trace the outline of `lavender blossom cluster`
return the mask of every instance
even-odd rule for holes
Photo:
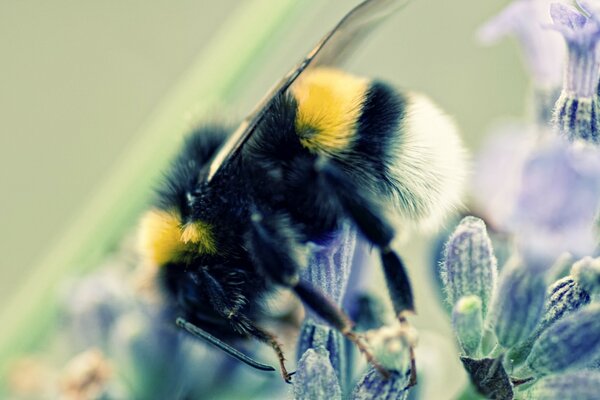
[[[504,265],[498,278],[497,261],[483,220],[473,217],[465,217],[451,235],[446,245],[442,269],[442,278],[448,301],[452,307],[452,325],[461,350],[461,360],[474,385],[481,394],[493,399],[525,398],[532,399],[593,399],[598,393],[600,351],[600,258],[586,257],[572,264],[567,276],[562,276],[564,268],[542,270],[533,268],[515,255]]]
[[[600,71],[598,41],[600,37],[600,2],[580,1],[572,5],[543,0],[516,0],[478,32],[483,42],[490,43],[507,34],[514,34],[521,43],[532,82],[534,115],[524,122],[506,124],[490,135],[479,154],[475,168],[472,211],[482,218],[465,217],[447,240],[441,267],[441,275],[448,302],[452,308],[452,324],[461,352],[460,358],[475,390],[488,399],[597,399],[600,380],[600,259],[598,255],[598,214],[600,203],[600,152],[598,148],[598,94]],[[561,35],[566,46],[557,42]],[[557,77],[563,75],[562,84]]]

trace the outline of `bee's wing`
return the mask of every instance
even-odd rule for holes
[[[261,122],[264,116],[270,109],[273,99],[285,92],[306,69],[322,66],[332,66],[339,65],[371,30],[388,15],[406,4],[409,0],[366,0],[354,8],[342,18],[340,22],[329,32],[321,40],[304,58],[269,91],[217,152],[211,162],[207,178],[209,182],[219,169],[233,156],[256,129]]]

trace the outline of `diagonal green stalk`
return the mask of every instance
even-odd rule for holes
[[[218,104],[226,103],[241,88],[248,73],[259,66],[267,44],[274,45],[284,37],[280,32],[301,9],[309,9],[312,5],[292,0],[254,0],[241,3],[200,55],[190,70],[172,90],[137,136],[137,141],[117,164],[104,183],[53,248],[29,274],[29,278],[5,306],[0,316],[0,376],[4,376],[10,361],[17,356],[40,346],[53,325],[57,311],[56,288],[67,273],[78,273],[96,266],[134,225],[140,212],[146,204],[150,189],[164,167],[179,145],[179,140],[192,124]]]

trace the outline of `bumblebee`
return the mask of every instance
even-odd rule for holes
[[[140,240],[144,257],[159,268],[159,278],[174,312],[177,325],[253,367],[264,370],[274,370],[240,352],[228,344],[237,339],[253,338],[270,345],[278,355],[282,375],[287,382],[291,378],[284,365],[284,353],[275,336],[260,326],[266,298],[278,287],[290,288],[301,301],[357,345],[371,363],[385,373],[352,327],[352,321],[324,294],[299,277],[306,261],[303,255],[308,243],[332,234],[346,221],[350,221],[379,252],[395,311],[400,318],[414,310],[412,291],[402,260],[391,246],[398,225],[434,226],[459,203],[465,161],[463,149],[452,121],[425,96],[397,89],[383,82],[352,75],[336,68],[361,38],[403,2],[392,0],[367,0],[348,13],[291,72],[281,80],[235,131],[219,126],[202,127],[188,137],[159,190],[156,203],[142,218]]]

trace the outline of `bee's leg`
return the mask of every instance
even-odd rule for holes
[[[339,163],[324,156],[306,155],[294,159],[293,163],[294,167],[293,172],[283,176],[277,184],[278,190],[284,193],[303,193],[299,202],[294,196],[288,199],[298,211],[295,219],[310,218],[315,220],[307,220],[308,224],[330,219],[324,226],[333,226],[342,218],[349,217],[356,225],[367,239],[379,249],[387,284],[396,314],[400,316],[415,310],[411,285],[402,260],[392,248],[391,243],[395,235],[392,225],[383,214],[382,209],[374,195],[369,194],[369,188],[361,187],[358,181],[343,170]]]
[[[395,234],[394,230],[391,225],[386,219],[375,201],[370,198],[349,176],[331,162],[324,158],[319,158],[314,165],[317,173],[325,184],[321,187],[335,197],[346,212],[350,216],[367,239],[379,248],[386,281],[396,315],[401,324],[408,324],[406,316],[415,310],[411,284],[403,262],[399,255],[390,247]],[[415,385],[417,381],[414,348],[410,347],[411,365],[411,378],[409,384],[411,386]]]
[[[384,272],[394,309],[401,322],[405,320],[405,315],[415,310],[411,284],[403,262],[399,255],[390,247],[395,235],[392,225],[388,222],[377,203],[346,174],[331,162],[324,158],[319,158],[315,165],[317,172],[331,196],[335,197],[342,207],[369,241],[379,248]]]
[[[286,368],[285,363],[286,359],[282,348],[275,335],[253,324],[249,324],[247,331],[247,333],[258,340],[271,346],[277,355],[280,367],[280,371],[282,376],[286,383],[291,383],[291,376],[296,372],[288,372]]]
[[[285,366],[285,357],[281,346],[274,335],[256,326],[249,317],[239,311],[241,304],[232,304],[219,282],[211,276],[207,270],[203,269],[201,271],[204,285],[204,289],[209,295],[210,300],[214,308],[223,318],[227,319],[232,328],[238,333],[254,337],[256,339],[271,346],[276,353],[279,361],[281,374],[287,383],[291,382],[291,375],[287,370]]]
[[[353,343],[354,343],[370,364],[387,380],[390,376],[389,371],[378,362],[369,348],[363,337],[353,330],[353,323],[343,310],[336,305],[332,300],[308,282],[301,280],[292,288],[299,298],[322,318],[338,330]]]
[[[252,227],[246,236],[247,245],[255,263],[269,279],[292,289],[304,303],[356,345],[370,363],[385,377],[389,377],[389,372],[378,363],[362,337],[353,331],[353,324],[345,312],[328,297],[308,282],[299,279],[298,274],[301,263],[296,255],[299,244],[294,241],[293,229],[287,220],[282,216],[266,217],[255,211],[252,215]]]

